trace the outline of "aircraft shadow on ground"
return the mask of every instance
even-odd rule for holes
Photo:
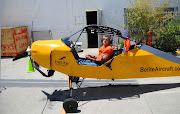
[[[165,90],[180,87],[180,83],[176,83],[172,84],[152,84],[134,85],[113,85],[94,87],[90,87],[80,88],[79,90],[75,89],[73,91],[73,98],[74,98],[79,101],[88,101],[92,100],[109,99],[115,99],[120,100],[125,98],[132,99],[136,98],[140,98],[140,94],[148,93],[151,92]],[[42,91],[48,98],[51,101],[63,101],[69,97],[69,90],[58,90],[60,91],[55,90],[52,94],[50,94],[44,91]],[[76,93],[77,91],[77,95]]]

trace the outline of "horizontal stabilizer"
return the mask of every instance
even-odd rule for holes
[[[167,53],[159,50],[151,47],[143,44],[144,45],[142,45],[139,47],[138,48],[146,51],[153,54],[165,59],[176,63],[180,64],[180,58],[177,57]]]

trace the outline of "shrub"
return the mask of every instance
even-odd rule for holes
[[[176,19],[178,20],[173,20],[168,23],[164,28],[163,27],[157,35],[156,33],[155,39],[155,43],[153,44],[153,48],[154,47],[163,51],[169,52],[176,51],[176,48],[177,50],[179,46],[180,48],[180,19]]]

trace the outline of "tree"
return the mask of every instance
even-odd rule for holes
[[[161,4],[162,0],[135,0],[133,3],[131,0],[131,7],[130,5],[127,9],[127,30],[128,30],[130,34],[129,34],[131,38],[134,38],[140,42],[143,42],[147,36],[147,33],[152,31],[156,34],[159,33],[160,30],[164,28],[164,25],[169,21],[167,20],[174,19],[176,16],[176,14],[171,13],[173,12],[168,12],[166,11],[167,7],[170,3],[171,2],[165,2],[164,0],[163,4]]]

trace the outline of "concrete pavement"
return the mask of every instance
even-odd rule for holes
[[[135,79],[117,80],[114,81],[106,80],[86,79],[83,84],[81,89],[79,89],[76,99],[80,101],[78,109],[78,113],[85,114],[108,114],[112,113],[117,114],[167,114],[180,114],[180,107],[180,77],[176,77],[154,78]],[[13,62],[11,58],[1,59],[1,69],[0,92],[0,113],[3,114],[60,114],[62,108],[63,100],[68,97],[69,92],[68,89],[67,76],[59,72],[55,72],[54,76],[49,78],[44,77],[37,71],[31,73],[27,73],[28,65],[28,57]],[[98,49],[87,49],[82,53],[78,54],[83,57],[87,53],[94,55],[98,54]],[[72,93],[76,93],[77,90],[74,84],[75,89]],[[53,98],[54,101],[47,100],[47,98]],[[45,72],[46,72],[46,69],[40,68]]]

